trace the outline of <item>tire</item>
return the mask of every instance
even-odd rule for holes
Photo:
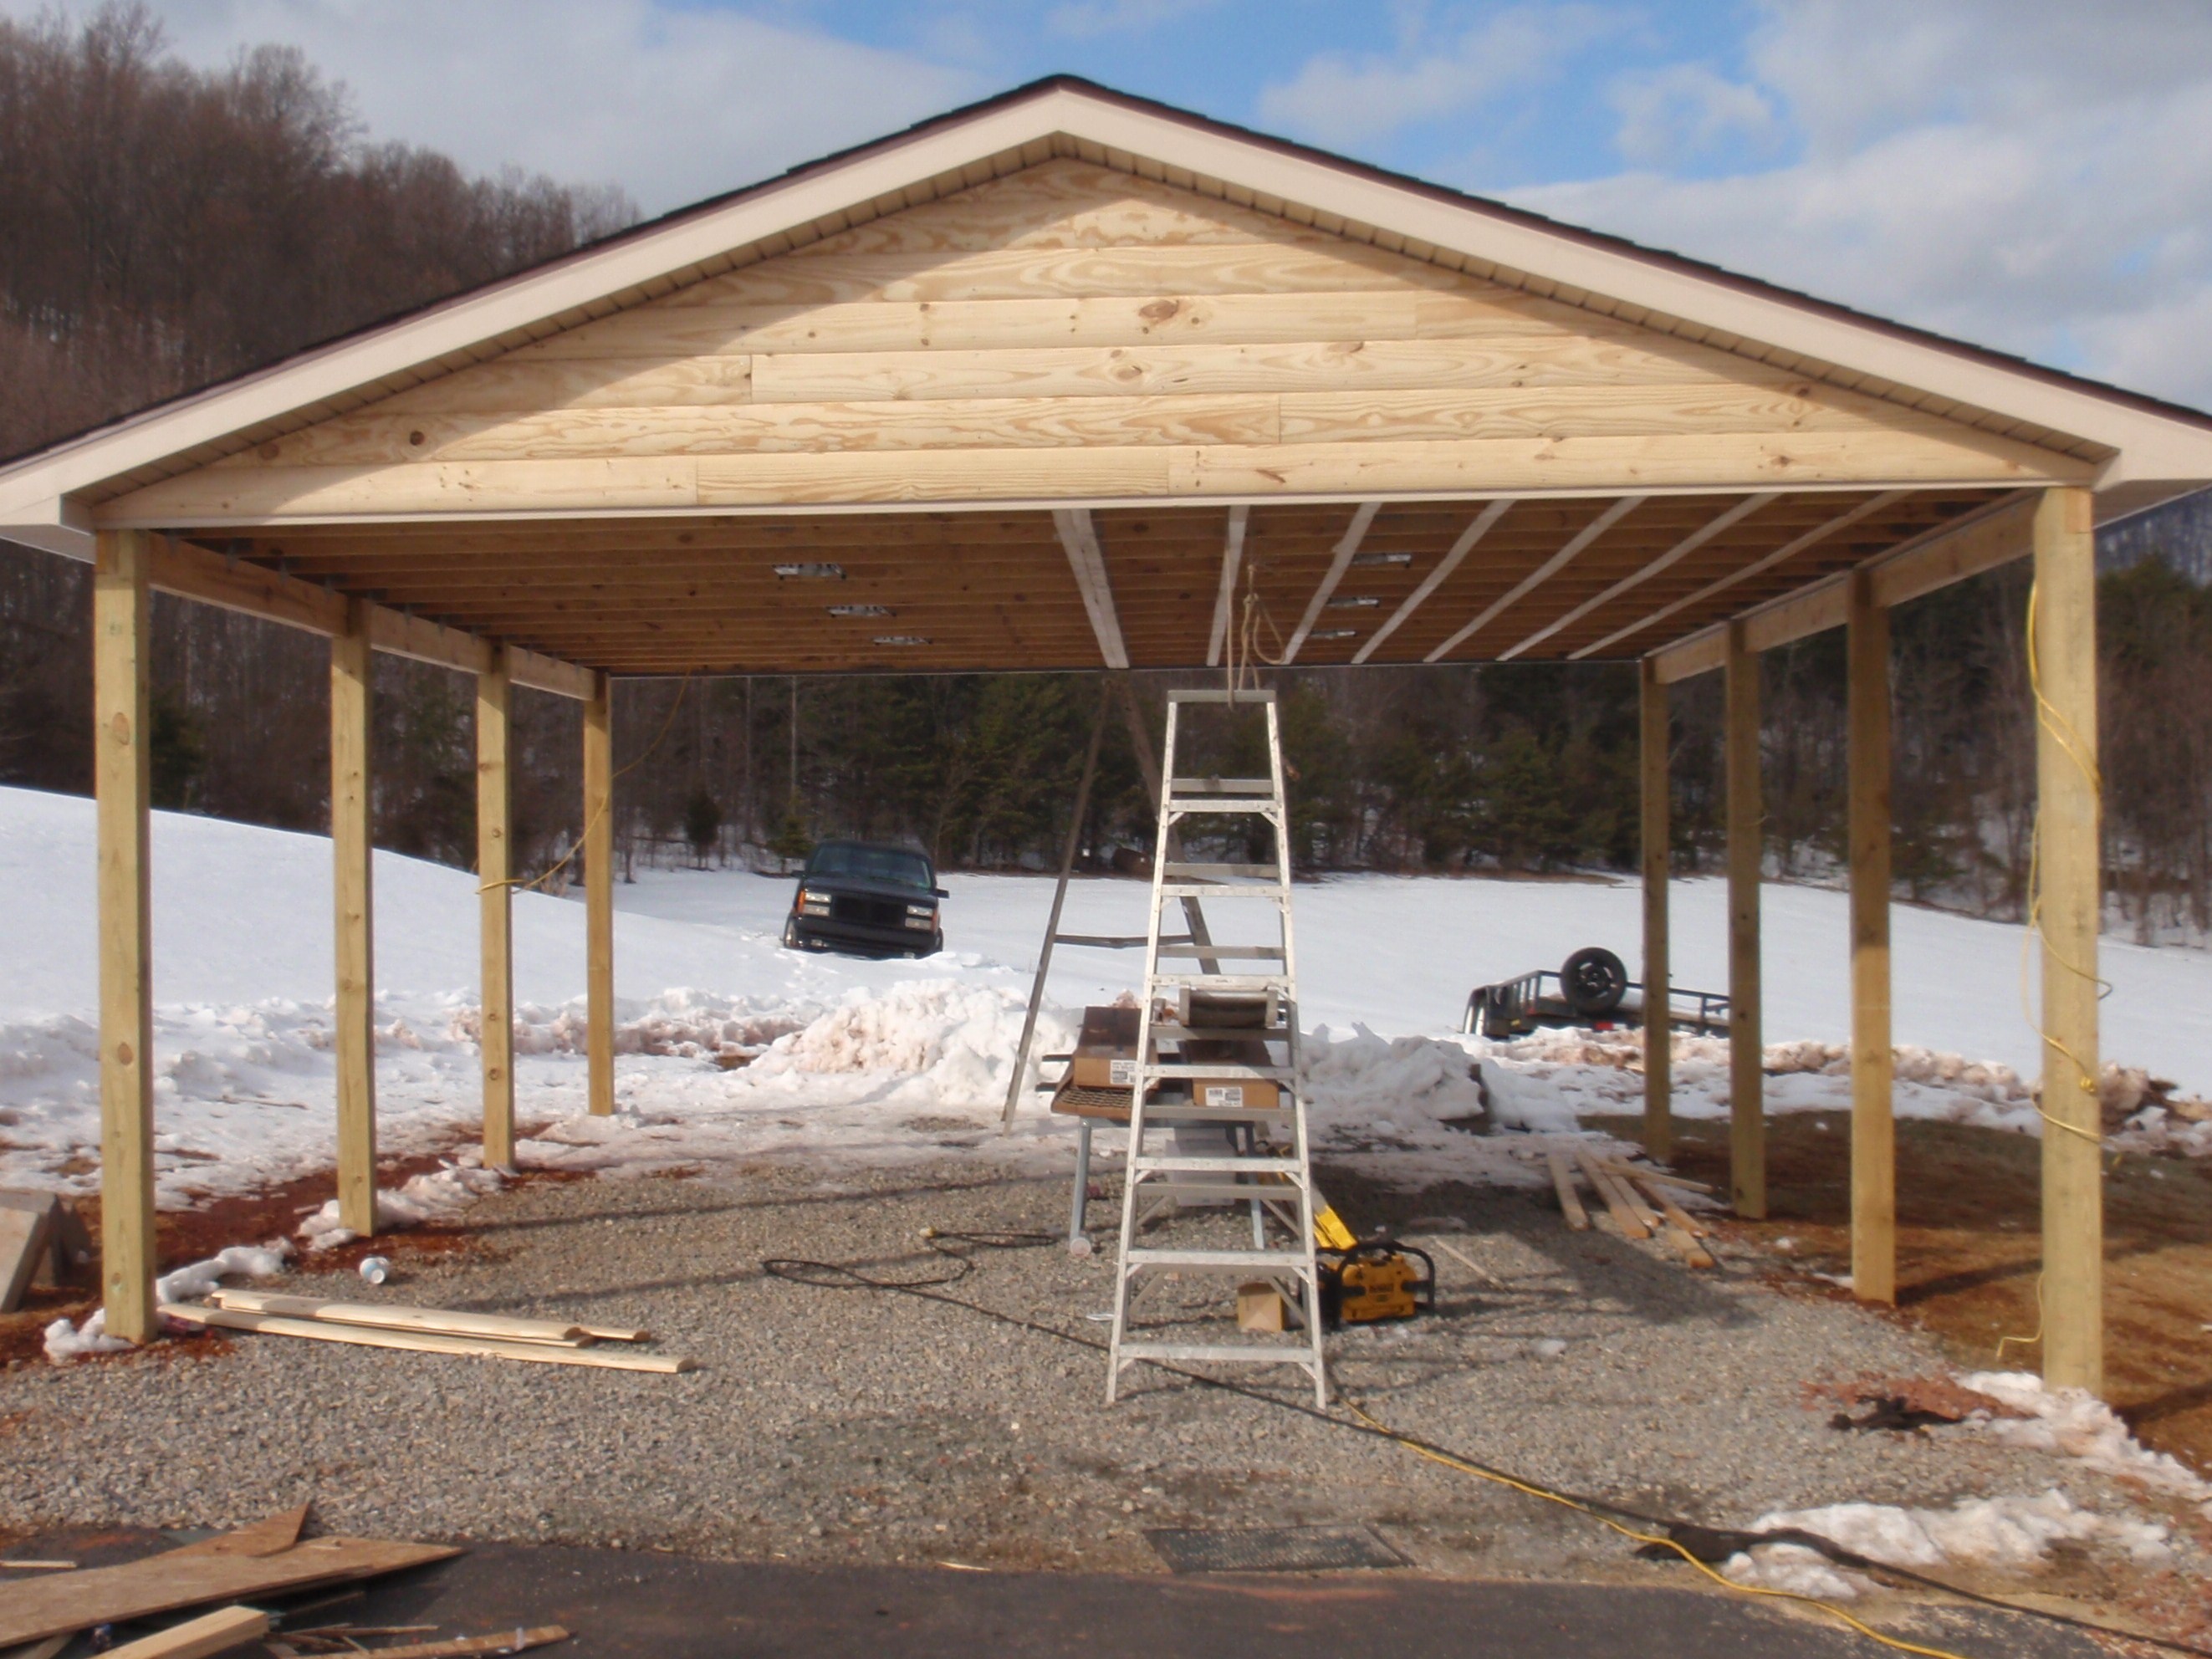
[[[782,947],[786,949],[798,949],[799,945],[795,921],[787,920],[781,939]]]
[[[1559,972],[1563,996],[1571,1010],[1578,1015],[1594,1017],[1610,1013],[1620,1005],[1629,983],[1626,968],[1619,956],[1602,947],[1586,947],[1569,956]]]

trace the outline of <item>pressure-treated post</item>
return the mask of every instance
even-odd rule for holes
[[[1892,803],[1889,617],[1875,599],[1870,572],[1854,571],[1848,584],[1848,858],[1850,878],[1851,1024],[1851,1243],[1853,1291],[1861,1300],[1892,1304],[1895,1302],[1895,1151],[1893,1094],[1890,915]]]
[[[1763,1054],[1760,979],[1760,881],[1762,865],[1762,817],[1760,791],[1759,657],[1749,649],[1741,621],[1728,624],[1725,684],[1726,820],[1729,936],[1729,1005],[1732,1201],[1735,1212],[1747,1218],[1764,1218],[1767,1210],[1763,1087]]]
[[[613,771],[611,678],[599,672],[583,712],[584,854],[587,963],[586,974],[588,1103],[590,1113],[605,1116],[614,1111],[613,815]]]
[[[2042,954],[2043,1372],[2046,1382],[2101,1392],[2103,1379],[2103,1234],[2099,1098],[2098,948],[2101,905],[2096,708],[2095,577],[2092,500],[2084,489],[2046,489],[2033,520],[2034,596],[2030,620],[2030,672],[2038,704],[2038,836]]]
[[[367,602],[349,600],[343,630],[332,637],[331,680],[331,826],[333,857],[335,986],[333,1052],[336,1064],[337,1193],[341,1225],[364,1237],[376,1232],[376,1149],[371,805],[372,661]]]
[[[481,946],[481,1040],[483,1162],[489,1168],[512,1167],[514,1153],[511,894],[511,684],[504,647],[494,647],[491,662],[477,678],[477,830]]]
[[[155,1250],[152,1151],[149,668],[150,620],[147,534],[122,530],[98,534],[93,582],[94,689],[102,1139],[101,1205],[102,1274],[106,1334],[137,1343],[151,1340],[158,1328],[152,1286]]]
[[[1642,661],[1640,707],[1641,860],[1643,886],[1643,1024],[1644,1035],[1644,1148],[1652,1160],[1663,1162],[1671,1156],[1671,1010],[1668,940],[1668,883],[1670,876],[1669,758],[1670,733],[1668,686],[1660,680],[1655,660],[1648,657]]]

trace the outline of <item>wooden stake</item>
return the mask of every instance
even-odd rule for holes
[[[2045,490],[2033,520],[2034,598],[2031,618],[2031,671],[2038,700],[2038,835],[2044,1041],[2042,1080],[2043,1375],[2047,1382],[2101,1393],[2103,1381],[2103,1255],[2097,962],[2101,900],[2096,737],[2095,570],[2092,499],[2085,489]]]
[[[347,600],[344,628],[331,639],[331,812],[334,872],[335,996],[333,1048],[336,1066],[337,1191],[341,1225],[365,1237],[376,1232],[372,793],[373,669],[368,602]]]
[[[511,1168],[514,1155],[514,1100],[513,1071],[513,989],[511,902],[511,684],[503,647],[495,650],[489,668],[478,677],[477,702],[478,878],[480,885],[481,1019],[483,1162],[488,1168]]]
[[[1888,616],[1875,600],[1871,574],[1863,567],[1848,581],[1848,843],[1851,945],[1851,1246],[1853,1291],[1860,1300],[1895,1303],[1895,1213],[1890,937],[1892,801]]]
[[[593,695],[585,704],[583,720],[583,848],[587,953],[588,1106],[592,1115],[608,1115],[614,1112],[613,816],[613,770],[611,678],[600,672],[593,676]]]
[[[1643,1025],[1645,1060],[1644,1145],[1648,1157],[1663,1161],[1671,1156],[1671,1017],[1668,911],[1670,855],[1668,690],[1658,678],[1656,663],[1646,657],[1640,667],[1641,862],[1643,885]]]
[[[1748,1218],[1765,1218],[1767,1209],[1763,1099],[1759,913],[1762,857],[1762,815],[1760,793],[1759,658],[1748,649],[1741,620],[1728,625],[1725,672],[1726,826],[1729,889],[1731,1112],[1731,1192],[1735,1213]]]
[[[1546,1152],[1546,1161],[1565,1218],[1571,1230],[1586,1231],[1590,1227],[1589,1218],[1575,1188],[1573,1174],[1565,1157],[1555,1149]]]
[[[102,1131],[102,1271],[107,1334],[142,1344],[155,1335],[158,1323],[153,1292],[155,1235],[151,1071],[149,589],[147,578],[148,537],[142,532],[100,532],[93,579],[94,774],[100,1012],[100,1090]]]

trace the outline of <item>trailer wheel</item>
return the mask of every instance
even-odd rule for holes
[[[1616,954],[1602,947],[1584,947],[1568,957],[1559,974],[1563,994],[1571,1010],[1580,1015],[1592,1017],[1610,1013],[1620,1005],[1629,983],[1626,967]]]

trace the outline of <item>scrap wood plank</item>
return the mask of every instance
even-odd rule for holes
[[[1643,1206],[1633,1200],[1620,1183],[1606,1173],[1588,1150],[1576,1148],[1576,1157],[1584,1176],[1588,1178],[1626,1237],[1633,1239],[1649,1238],[1651,1231],[1644,1219]]]
[[[464,1552],[453,1547],[334,1536],[306,1540],[271,1556],[252,1557],[168,1552],[120,1565],[80,1570],[14,1585],[0,1601],[0,1648],[109,1623],[213,1602],[225,1602],[374,1577],[455,1557]]]
[[[169,1553],[171,1559],[204,1554],[258,1557],[273,1554],[293,1547],[297,1542],[311,1505],[303,1504],[246,1527],[205,1538]]]
[[[1574,1231],[1587,1231],[1590,1224],[1589,1218],[1575,1188],[1574,1174],[1564,1156],[1556,1150],[1549,1150],[1544,1156],[1567,1224]]]
[[[465,1656],[510,1654],[566,1640],[570,1634],[563,1626],[555,1626],[517,1629],[493,1635],[373,1649],[378,1659],[465,1659]]]
[[[374,1328],[507,1340],[578,1345],[598,1339],[635,1343],[647,1340],[650,1334],[642,1330],[458,1310],[373,1304],[356,1304],[253,1290],[218,1288],[207,1297],[214,1306],[229,1310]]]
[[[44,1638],[40,1641],[10,1649],[0,1659],[56,1659],[74,1640],[75,1632],[64,1632]]]
[[[1668,1224],[1692,1238],[1701,1238],[1707,1236],[1707,1228],[1686,1211],[1657,1183],[1646,1180],[1640,1182],[1645,1194],[1657,1204]]]
[[[1669,1244],[1681,1255],[1686,1265],[1693,1268],[1709,1268],[1715,1265],[1714,1258],[1698,1242],[1696,1238],[1679,1227],[1668,1224],[1663,1230],[1663,1235]]]
[[[1655,1182],[1711,1196],[1716,1191],[1713,1187],[1653,1166],[1626,1163],[1617,1160],[1599,1160],[1613,1174],[1634,1177],[1647,1182]]]
[[[265,1636],[270,1628],[268,1614],[246,1606],[233,1606],[216,1610],[165,1630],[109,1650],[108,1659],[206,1659]]]
[[[392,1330],[267,1315],[214,1307],[162,1304],[161,1315],[187,1323],[366,1346],[666,1374],[686,1372],[696,1367],[690,1358],[654,1354],[614,1352],[593,1348]]]
[[[16,1310],[32,1284],[44,1259],[50,1254],[58,1200],[52,1193],[0,1192],[0,1314]]]

